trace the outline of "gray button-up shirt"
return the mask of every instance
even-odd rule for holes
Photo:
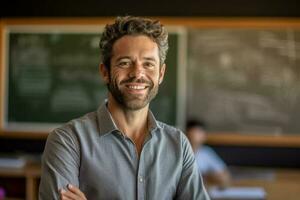
[[[185,135],[179,130],[156,120],[149,110],[148,121],[149,132],[145,140],[140,156],[138,157],[135,145],[131,140],[120,132],[114,122],[107,108],[106,104],[102,104],[96,112],[89,113],[82,117],[71,121],[61,127],[54,130],[48,137],[43,156],[42,163],[42,174],[39,191],[39,200],[59,199],[59,188],[65,188],[68,183],[79,186],[80,190],[85,194],[88,200],[108,200],[112,199],[119,200],[140,200],[144,199],[151,200],[163,200],[176,199],[189,200],[198,199],[204,200],[209,199],[206,192],[195,162],[193,152]]]

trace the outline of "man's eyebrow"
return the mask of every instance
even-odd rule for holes
[[[143,57],[144,60],[152,61],[157,62],[157,60],[153,57]]]
[[[121,56],[117,58],[116,61],[117,62],[123,59],[131,59],[129,60],[133,59],[129,56]],[[143,57],[144,60],[156,62],[158,61],[153,57]]]
[[[121,56],[117,58],[116,61],[119,61],[123,59],[131,59],[131,57],[129,56]]]

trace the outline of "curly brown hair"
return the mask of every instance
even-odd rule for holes
[[[140,17],[127,16],[123,17],[117,17],[114,23],[106,25],[99,44],[103,64],[109,69],[110,67],[110,60],[111,60],[113,44],[115,43],[115,41],[126,35],[143,35],[147,36],[151,39],[158,45],[159,51],[160,65],[164,64],[166,57],[168,49],[168,33],[164,26],[157,20],[153,20]]]

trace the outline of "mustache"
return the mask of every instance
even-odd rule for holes
[[[120,84],[133,83],[145,83],[151,86],[153,85],[152,81],[147,80],[143,78],[141,78],[137,79],[136,77],[132,77],[132,78],[127,79],[120,82]]]

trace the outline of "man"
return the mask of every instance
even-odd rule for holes
[[[100,66],[100,73],[108,87],[108,100],[101,105],[98,110],[72,121],[53,131],[48,137],[43,156],[42,165],[42,173],[39,196],[41,200],[51,199],[86,199],[90,200],[113,199],[131,200],[136,199],[162,200],[169,199],[208,199],[194,159],[193,152],[185,135],[179,130],[156,120],[149,109],[149,104],[156,95],[160,84],[162,83],[166,67],[164,63],[168,47],[168,35],[164,27],[157,21],[136,17],[118,17],[114,23],[106,26],[100,42],[100,48],[103,62]]]
[[[206,136],[205,125],[203,122],[196,120],[188,120],[186,127],[186,134],[191,144],[193,150],[195,154],[195,159],[198,166],[199,171],[204,177],[208,181],[219,186],[224,187],[228,186],[230,182],[230,175],[226,165],[220,157],[215,153],[213,149],[205,145],[204,144],[206,140]]]

